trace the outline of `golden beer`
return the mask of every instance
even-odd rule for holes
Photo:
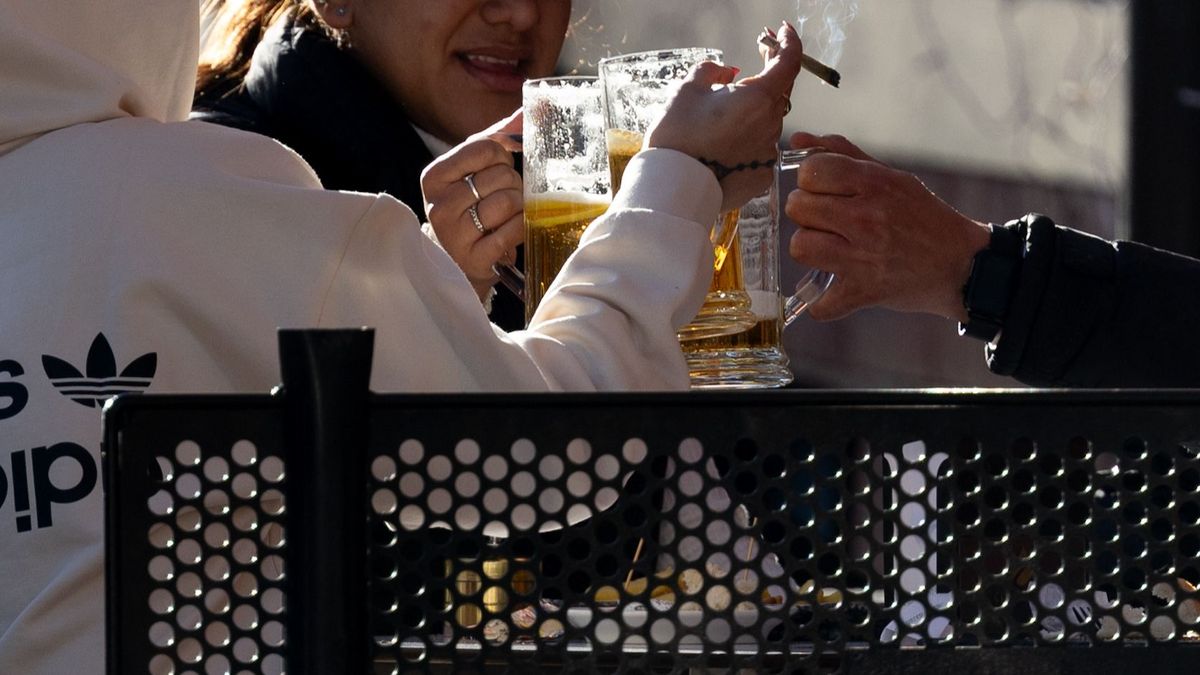
[[[643,135],[639,132],[620,129],[607,129],[606,134],[606,145],[609,163],[612,191],[614,195],[619,191],[624,170],[635,155],[639,152],[643,143]]]
[[[583,232],[592,221],[604,213],[609,204],[607,197],[580,192],[555,192],[536,195],[527,200],[525,206],[526,241],[525,245],[526,303],[526,323],[530,321],[540,301],[568,258],[576,250]]]
[[[715,388],[736,389],[786,386],[794,377],[788,365],[789,361],[782,344],[782,322],[776,317],[759,317],[759,321],[750,329],[736,334],[698,340],[685,341],[681,343],[688,365],[689,375],[693,388]]]
[[[736,235],[739,213],[736,209],[721,215],[719,229],[721,241],[714,242],[714,278],[712,290],[724,290],[729,291],[741,289],[742,279],[740,269],[740,261],[737,253],[733,253],[734,259],[732,263],[738,266],[738,272],[725,275],[721,274],[726,260],[737,247]]]
[[[730,334],[746,329],[753,325],[755,318],[751,311],[751,298],[744,288],[740,249],[737,236],[727,245],[714,245],[714,273],[704,304],[695,318],[678,333],[679,339],[685,343],[695,340]],[[736,230],[738,211],[731,211],[721,217],[721,226]]]
[[[781,322],[776,318],[762,318],[750,329],[736,334],[688,341],[683,344],[683,350],[686,355],[694,354],[699,355],[711,352],[725,352],[737,350],[748,350],[778,348],[781,344],[782,329]]]
[[[781,299],[777,292],[749,291],[754,300],[753,309],[758,321],[749,329],[735,334],[681,342],[688,366],[692,389],[741,389],[784,386],[792,382],[794,376],[789,367],[789,358],[783,346],[782,339],[785,323],[780,317]]]
[[[714,272],[720,273],[727,257],[736,246],[738,225],[741,212],[735,209],[724,213],[719,217],[716,225],[710,233],[710,238],[714,246]],[[725,278],[719,288],[728,291],[739,290],[743,289],[740,271],[737,275]]]
[[[740,261],[738,260],[736,235],[739,211],[733,210],[721,215],[711,232],[710,238],[714,246],[714,276],[704,304],[696,318],[678,333],[680,340],[691,340],[734,332],[749,327],[753,322],[753,317],[749,315],[750,299],[743,289]],[[641,133],[620,129],[608,129],[606,133],[606,145],[614,195],[619,190],[624,171],[633,157],[641,148],[644,139]]]

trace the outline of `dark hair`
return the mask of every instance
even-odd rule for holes
[[[196,99],[226,96],[241,87],[255,49],[269,27],[289,13],[294,16],[294,20],[307,22],[315,26],[324,25],[304,0],[202,0],[202,11],[207,21],[207,30],[202,44],[196,83]]]

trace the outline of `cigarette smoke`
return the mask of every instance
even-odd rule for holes
[[[831,67],[835,67],[841,58],[846,37],[845,28],[858,14],[858,0],[796,0],[797,16],[797,27],[804,41],[805,51]],[[806,26],[811,22],[811,27]]]

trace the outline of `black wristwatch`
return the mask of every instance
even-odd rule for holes
[[[1019,276],[1024,252],[1024,227],[1022,221],[1014,221],[1006,225],[993,225],[989,245],[974,256],[970,275],[963,289],[963,301],[969,318],[968,323],[959,323],[959,333],[991,342],[1000,331],[1008,311]]]

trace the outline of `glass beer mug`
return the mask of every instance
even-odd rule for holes
[[[603,135],[604,128],[598,79],[594,77],[559,77],[526,81],[523,88],[523,165],[526,237],[525,250],[525,292],[526,324],[530,321],[540,301],[570,255],[576,250],[583,232],[590,223],[605,212],[610,202],[610,179]]]
[[[724,273],[731,277],[726,283],[744,288],[752,301],[751,310],[756,320],[749,329],[735,334],[682,342],[693,389],[735,389],[781,387],[790,383],[793,377],[782,341],[783,330],[826,291],[833,279],[832,274],[816,269],[806,270],[791,296],[784,298],[780,293],[779,172],[795,168],[814,150],[783,151],[775,170],[775,179],[767,192],[751,200],[740,210],[737,226],[737,237],[726,261]]]
[[[705,61],[722,62],[721,50],[705,48],[683,48],[634,53],[602,59],[599,64],[603,95],[606,143],[614,195],[619,189],[624,168],[643,145],[644,135],[651,123],[661,117],[673,95],[694,66]],[[685,341],[736,333],[755,325],[755,316],[751,311],[751,298],[744,289],[732,283],[738,278],[725,270],[736,235],[738,212],[733,211],[719,216],[710,233],[715,255],[713,280],[704,304],[696,318],[679,332],[679,339]]]

